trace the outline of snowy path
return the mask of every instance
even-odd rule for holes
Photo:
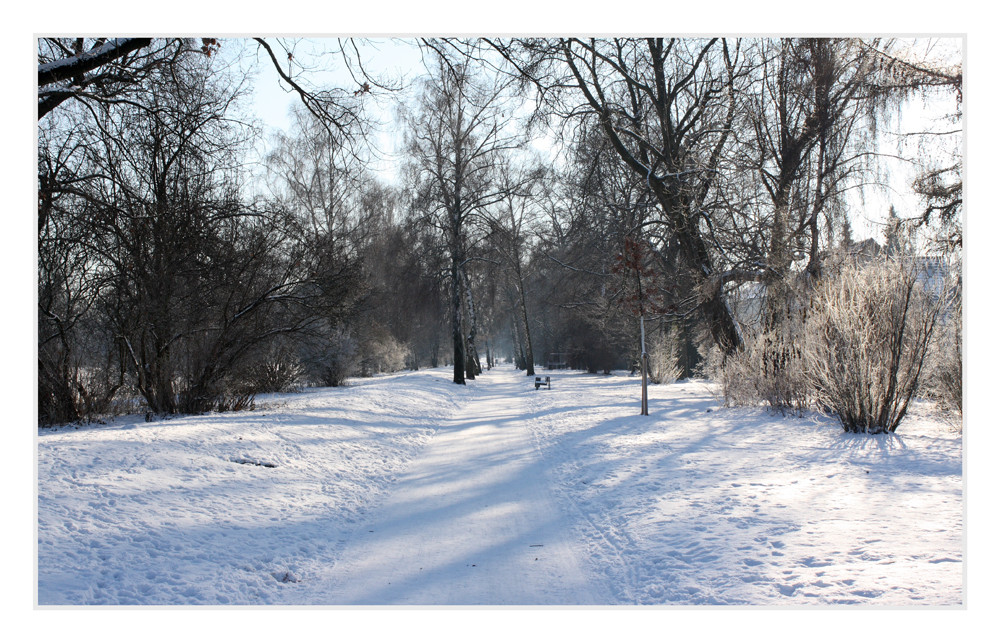
[[[330,604],[418,604],[435,605],[482,604],[606,604],[610,597],[584,573],[586,550],[575,538],[550,490],[542,459],[525,420],[525,393],[531,386],[522,375],[486,373],[473,384],[454,419],[447,421],[394,484],[391,493],[371,521],[360,528],[339,556],[328,577],[302,584],[301,593],[311,595],[307,602]]]

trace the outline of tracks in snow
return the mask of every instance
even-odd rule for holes
[[[587,574],[586,551],[550,490],[546,462],[527,424],[526,396],[535,393],[523,376],[514,373],[493,371],[470,385],[460,406],[398,477],[386,499],[341,547],[337,565],[322,572],[321,577],[298,584],[289,599],[328,604],[603,604],[610,599]]]

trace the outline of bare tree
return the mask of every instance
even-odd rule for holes
[[[149,91],[166,70],[180,63],[191,54],[218,55],[224,42],[216,38],[53,38],[38,38],[38,119],[43,118],[70,98],[85,104],[120,105],[139,110],[145,107],[138,96]],[[302,104],[316,120],[331,131],[354,132],[365,122],[362,101],[365,95],[377,90],[391,90],[396,88],[391,82],[369,74],[362,63],[357,41],[350,39],[335,39],[331,50],[324,52],[351,74],[354,84],[352,88],[334,88],[321,86],[312,80],[307,54],[302,61],[295,55],[297,39],[253,38],[268,64],[279,77],[283,85],[300,98]]]
[[[161,39],[156,42],[151,38],[40,38],[38,42],[38,118],[42,119],[60,105],[71,98],[84,102],[111,104],[135,104],[135,97],[154,76],[156,71],[173,64],[193,48],[193,42],[180,39]],[[206,40],[202,45],[206,54],[214,44]]]
[[[939,251],[951,254],[962,247],[963,235],[961,216],[963,205],[963,74],[957,42],[930,40],[903,41],[893,40],[872,52],[879,64],[882,91],[922,98],[931,102],[954,100],[954,108],[926,129],[900,132],[904,143],[915,147],[918,172],[912,186],[924,203],[924,210],[910,223],[927,228],[935,227],[935,242]]]
[[[527,376],[534,376],[535,356],[532,342],[527,300],[526,262],[530,252],[531,223],[538,217],[537,193],[543,189],[545,171],[539,165],[517,166],[508,159],[498,166],[498,179],[504,186],[501,200],[486,211],[481,219],[481,224],[486,228],[485,243],[488,252],[497,257],[498,264],[504,268],[503,274],[509,294],[508,299],[515,310],[513,323],[517,324],[516,336],[524,340],[519,342],[519,354],[523,356],[523,366]]]
[[[491,43],[550,99],[564,102],[563,112],[570,116],[594,119],[624,166],[645,182],[662,216],[645,222],[648,226],[664,225],[678,242],[683,264],[698,282],[700,312],[709,322],[714,339],[728,353],[742,346],[742,337],[724,295],[724,287],[737,276],[716,267],[717,260],[702,224],[707,215],[723,152],[729,140],[736,113],[735,86],[744,71],[739,64],[739,46],[720,39],[562,39]]]
[[[647,186],[658,212],[640,223],[645,235],[674,243],[679,262],[698,297],[697,313],[707,320],[716,344],[729,354],[744,343],[730,307],[727,294],[747,282],[767,283],[775,302],[783,299],[780,286],[795,262],[808,258],[807,269],[815,276],[820,268],[820,257],[842,222],[843,193],[873,180],[871,142],[880,113],[922,86],[961,86],[961,72],[945,71],[893,54],[892,41],[851,39],[588,39],[583,38],[494,40],[486,41],[511,64],[516,74],[538,90],[538,101],[557,117],[580,123],[590,119],[600,130],[623,165]],[[927,192],[936,196],[935,207],[946,213],[957,201],[931,178]]]
[[[841,169],[859,157],[847,158],[852,137],[866,111],[871,63],[857,43],[848,40],[814,39],[786,39],[758,42],[758,82],[746,95],[750,124],[755,138],[746,163],[754,169],[768,201],[766,210],[768,246],[761,257],[767,271],[764,281],[778,285],[787,273],[798,252],[809,257],[808,270],[815,275],[819,272],[820,228],[819,217],[829,200],[839,197],[847,174]]]
[[[463,336],[462,293],[466,263],[477,258],[469,255],[470,219],[503,198],[505,187],[498,179],[496,171],[501,154],[520,146],[520,136],[510,130],[511,107],[506,104],[510,81],[487,79],[466,63],[438,55],[414,110],[407,115],[410,164],[410,175],[416,190],[414,206],[425,214],[428,223],[440,232],[449,261],[450,309],[454,364],[453,382],[464,385],[466,379],[467,341]]]
[[[359,47],[364,41],[338,38],[323,42],[323,51],[299,55],[297,51],[303,39],[273,38],[256,37],[252,39],[281,80],[282,86],[299,98],[302,106],[320,127],[324,128],[330,136],[340,138],[345,145],[360,140],[370,124],[365,114],[365,96],[376,91],[394,91],[398,89],[396,82],[371,74],[363,64]],[[333,65],[343,69],[351,76],[353,85],[347,88],[325,86],[316,82],[314,74]]]
[[[107,412],[116,394],[124,385],[125,371],[113,338],[99,305],[102,294],[109,287],[107,276],[93,269],[93,248],[99,236],[75,213],[87,207],[86,191],[79,188],[90,178],[80,168],[88,139],[86,129],[50,121],[39,127],[39,170],[43,180],[40,187],[38,257],[38,374],[39,420],[44,423],[67,422],[90,418]]]
[[[243,86],[240,79],[214,70],[210,59],[199,55],[173,67],[155,82],[156,90],[141,94],[142,109],[122,110],[98,103],[77,132],[86,137],[70,169],[64,161],[42,164],[43,206],[40,210],[40,257],[51,267],[60,247],[69,247],[82,258],[61,283],[79,280],[100,285],[92,305],[100,309],[103,332],[116,347],[134,385],[152,412],[203,411],[228,393],[236,373],[254,349],[272,337],[301,329],[311,316],[302,304],[312,296],[306,287],[310,279],[287,236],[281,210],[249,201],[243,191],[241,161],[254,132],[236,118],[235,106]],[[53,324],[51,297],[39,300],[47,324]],[[58,139],[42,139],[48,157],[49,143],[59,148]],[[75,239],[58,238],[65,230],[75,230]],[[53,274],[53,270],[42,268],[39,274]],[[48,331],[39,340],[49,341]]]
[[[633,173],[625,169],[593,123],[583,123],[576,131],[568,151],[568,161],[565,166],[546,175],[544,182],[546,189],[540,192],[533,205],[549,216],[537,219],[534,231],[536,236],[525,280],[531,309],[536,311],[539,344],[548,352],[562,354],[574,368],[601,371],[628,366],[632,358],[638,359],[639,333],[638,316],[630,315],[621,304],[629,287],[623,275],[614,271],[614,266],[628,239],[639,234],[642,222],[650,213],[647,187]]]

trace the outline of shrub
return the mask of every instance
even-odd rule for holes
[[[707,334],[699,338],[696,346],[699,358],[697,365],[694,370],[694,376],[698,378],[722,382],[724,377],[723,372],[724,357],[723,353],[711,338]]]
[[[46,425],[77,422],[91,422],[117,413],[120,406],[124,408],[121,394],[124,388],[124,377],[119,370],[117,374],[107,367],[82,367],[78,366],[56,369],[43,361],[39,350],[38,388],[38,420],[40,425]]]
[[[405,367],[410,354],[408,347],[394,338],[387,332],[382,332],[371,338],[363,345],[360,365],[362,374],[366,376],[381,373],[389,373],[401,370]]]
[[[790,410],[801,411],[808,408],[813,398],[810,383],[805,374],[803,356],[801,348],[801,326],[787,319],[784,326],[761,333],[749,340],[744,350],[726,359],[719,369],[718,378],[721,383],[724,403],[729,406],[752,406],[764,402],[775,410],[783,412]]]
[[[838,272],[825,278],[817,287],[807,322],[808,341],[804,342],[803,355],[806,376],[821,407],[837,414],[846,431],[870,433],[894,432],[902,420],[918,384],[930,340],[941,309],[941,301],[924,292],[911,265],[903,259],[879,259],[863,264],[847,262]]]
[[[680,344],[677,330],[672,329],[667,331],[654,334],[647,348],[649,359],[649,379],[652,384],[672,383],[681,377],[682,369],[679,365]]]
[[[963,348],[962,329],[962,301],[960,284],[956,281],[950,290],[942,320],[931,343],[927,359],[926,377],[922,387],[927,396],[936,401],[941,409],[962,414],[963,377],[962,352]]]
[[[219,412],[237,412],[249,409],[254,411],[255,405],[255,392],[243,391],[220,394],[216,399],[215,406],[215,410]]]
[[[301,360],[309,380],[322,386],[341,386],[347,378],[356,374],[359,367],[359,360],[357,342],[345,329],[338,327],[330,329],[309,343],[303,346]]]
[[[263,356],[249,365],[244,374],[246,389],[259,393],[276,393],[293,391],[297,389],[305,375],[305,368],[295,356],[282,348],[276,346],[265,352]]]

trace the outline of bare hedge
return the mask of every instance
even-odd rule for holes
[[[838,415],[845,431],[871,433],[894,432],[902,420],[919,384],[927,352],[943,307],[943,299],[925,291],[912,264],[908,260],[888,258],[864,263],[850,262],[843,265],[837,274],[824,280],[816,290],[807,322],[807,339],[803,347],[806,377],[812,386],[816,404]]]

